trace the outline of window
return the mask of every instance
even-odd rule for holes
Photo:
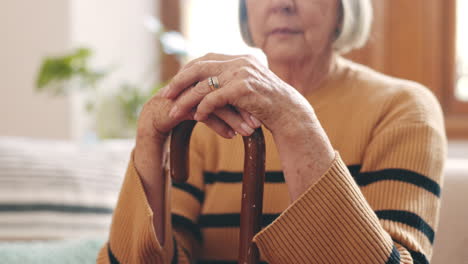
[[[264,55],[260,50],[248,47],[243,41],[240,32],[238,20],[238,1],[228,0],[184,0],[182,16],[182,30],[188,41],[189,45],[189,59],[193,59],[204,55],[211,52],[231,55],[250,54],[254,55],[262,61],[266,62]]]
[[[238,24],[238,0],[177,0],[173,1],[165,0],[160,0],[160,8],[161,20],[166,28],[183,32],[189,43],[189,53],[188,60],[204,55],[209,52],[228,54],[251,54],[257,57],[261,61],[266,63],[265,57],[259,50],[249,47],[242,41]],[[170,79],[177,71],[180,65],[173,56],[162,55],[161,64],[165,66],[161,69],[161,77],[164,81]]]

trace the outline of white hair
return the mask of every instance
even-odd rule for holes
[[[341,3],[341,14],[337,19],[341,20],[336,22],[341,27],[336,30],[336,37],[333,44],[334,50],[339,53],[344,53],[363,47],[366,43],[369,37],[370,33],[373,16],[372,6],[370,0],[339,0]],[[255,45],[251,36],[248,24],[248,18],[245,0],[240,0],[239,5],[239,16],[241,33],[244,40],[249,46],[255,46]]]

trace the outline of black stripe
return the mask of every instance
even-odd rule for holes
[[[173,244],[174,250],[173,257],[171,263],[173,264],[177,264],[179,260],[177,259],[179,258],[178,255],[177,242],[174,236],[173,238],[173,242],[174,246]]]
[[[212,184],[216,182],[229,183],[237,183],[242,182],[243,173],[239,172],[230,172],[223,171],[216,173],[208,172],[204,172],[205,184]],[[285,183],[284,173],[280,171],[267,171],[265,175],[265,183]],[[361,166],[359,165],[352,165],[347,167],[353,176],[358,174],[360,170]]]
[[[236,264],[239,262],[235,260],[200,260],[196,262],[198,263],[196,264]],[[268,262],[262,261],[261,260],[260,264],[268,264]]]
[[[118,264],[120,263],[117,259],[113,253],[111,249],[110,243],[108,243],[108,253],[107,251],[109,259],[109,260],[111,264]]]
[[[395,245],[393,245],[391,253],[387,261],[386,260],[386,264],[399,264],[400,262],[400,254]]]
[[[404,182],[412,184],[424,189],[432,193],[438,197],[440,197],[441,189],[438,183],[426,176],[409,170],[401,169],[387,169],[369,172],[360,172],[361,168],[361,165],[348,165],[348,169],[356,181],[359,186],[365,186],[377,182],[387,180],[392,180]],[[217,173],[207,172],[204,173],[205,184],[212,184],[216,182],[227,183],[238,183],[242,182],[243,173],[239,172],[228,172],[222,171]],[[283,172],[275,171],[266,172],[265,179],[266,183],[285,183]]]
[[[414,213],[406,211],[398,210],[380,210],[375,212],[380,219],[383,219],[402,223],[417,229],[424,234],[425,234],[432,244],[433,243],[435,234],[434,231],[421,217]]]
[[[382,170],[369,172],[362,172],[354,176],[356,181],[359,186],[365,186],[377,182],[387,180],[391,180],[404,182],[412,184],[424,189],[432,193],[438,197],[440,197],[441,188],[438,183],[428,177],[418,173],[409,170],[401,169],[386,169]]]
[[[171,218],[172,224],[176,227],[184,228],[193,234],[195,238],[196,239],[200,242],[204,241],[203,240],[202,234],[200,228],[200,226],[189,219],[183,216],[176,214],[172,213]]]
[[[244,173],[238,172],[230,172],[220,171],[222,172],[214,173],[208,172],[204,172],[204,176],[205,184],[212,184],[216,182],[229,183],[237,183],[242,182],[243,174]],[[270,171],[265,173],[265,182],[270,183],[284,183],[285,181],[284,177],[283,172],[274,171]]]
[[[240,227],[240,213],[232,213],[230,214],[206,214],[200,216],[199,224],[201,228],[210,228],[233,227]],[[263,214],[262,219],[261,225],[264,227],[272,223],[280,214]]]
[[[204,199],[204,192],[198,188],[190,184],[186,183],[175,183],[175,182],[171,185],[176,188],[184,191],[190,194],[195,198],[201,203],[203,203]]]
[[[76,205],[68,205],[46,204],[0,204],[0,213],[5,212],[24,212],[49,211],[67,213],[79,213],[100,214],[112,214],[113,209],[104,207],[96,207]]]
[[[351,165],[347,166],[348,168],[348,169],[353,177],[357,177],[355,176],[358,175],[361,169],[361,165]]]
[[[429,262],[424,254],[421,253],[416,251],[411,250],[410,248],[403,243],[399,241],[394,239],[395,242],[403,246],[410,254],[413,259],[413,263],[416,264],[429,264]]]
[[[413,263],[416,264],[429,264],[429,262],[425,255],[419,252],[414,251],[407,249],[411,255],[413,259]]]

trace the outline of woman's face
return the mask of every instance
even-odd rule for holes
[[[255,45],[263,50],[269,60],[279,60],[294,61],[318,55],[331,47],[338,22],[338,14],[339,0],[246,0],[249,23],[249,28]]]

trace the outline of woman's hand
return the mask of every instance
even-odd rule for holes
[[[251,56],[230,56],[215,54],[210,54],[193,61],[184,67],[174,78],[162,95],[167,98],[176,100],[170,114],[171,118],[179,118],[186,115],[196,107],[196,112],[194,116],[195,120],[206,120],[219,109],[228,106],[233,106],[240,112],[246,121],[250,119],[257,127],[262,122],[273,134],[284,133],[291,133],[294,125],[294,129],[299,129],[298,125],[312,125],[314,114],[312,107],[302,95]],[[207,78],[217,76],[221,87],[214,91],[208,86]],[[194,83],[199,83],[192,89],[185,89]],[[238,127],[232,126],[239,133],[245,135]]]
[[[169,116],[169,112],[174,105],[174,100],[164,98],[160,95],[168,87],[165,87],[146,103],[141,112],[138,122],[138,128],[136,142],[136,146],[134,152],[134,161],[135,167],[141,178],[146,195],[150,206],[154,213],[153,223],[159,242],[163,245],[165,242],[165,220],[168,216],[164,206],[166,199],[170,199],[166,193],[167,180],[163,172],[164,148],[164,144],[170,131],[178,124],[185,120],[193,120],[194,111],[190,110],[186,113],[175,118]],[[240,114],[231,107],[222,107],[208,116],[203,122],[220,135],[227,138],[231,138],[235,136],[234,128],[238,129],[248,124],[246,129],[252,131],[254,126],[251,121],[245,122]],[[195,88],[190,84],[184,89],[188,92]]]
[[[144,105],[138,121],[137,138],[151,138],[157,140],[160,142],[164,142],[172,128],[184,120],[194,120],[194,109],[190,109],[185,113],[176,117],[170,116],[169,111],[175,106],[175,101],[161,96],[168,87],[166,86]],[[232,128],[237,128],[237,130],[241,130],[241,128],[248,131],[253,131],[253,128],[258,127],[250,120],[244,121],[243,116],[244,115],[248,117],[244,111],[240,113],[231,107],[225,106],[227,107],[222,107],[211,113],[202,121],[220,135],[226,138],[231,138],[235,136],[235,130]],[[189,85],[186,89],[187,93],[191,91],[197,86]]]
[[[175,105],[175,101],[161,96],[169,87],[166,86],[146,103],[143,107],[138,122],[138,126],[135,151],[135,166],[145,182],[151,185],[155,182],[154,171],[158,171],[161,167],[163,146],[171,130],[179,123],[186,120],[194,120],[194,109],[190,109],[185,113],[176,117],[168,115],[170,111]],[[249,134],[253,132],[255,127],[260,126],[255,124],[250,120],[244,120],[243,116],[249,117],[245,112],[239,112],[228,106],[224,106],[209,114],[204,118],[203,122],[217,133],[226,138],[233,138],[236,134],[235,129],[245,134]],[[189,84],[185,91],[190,94],[197,87]]]
[[[228,106],[233,106],[239,111],[244,111],[243,116],[252,116],[254,121],[258,119],[272,132],[280,157],[285,177],[291,197],[291,202],[295,200],[323,175],[330,166],[334,158],[335,153],[309,102],[295,89],[283,81],[267,68],[263,66],[253,58],[249,56],[229,56],[213,54],[209,54],[190,63],[179,72],[162,95],[169,99],[176,101],[170,113],[171,118],[178,118],[185,115],[196,108],[194,119],[199,120],[205,120],[218,109]],[[213,91],[207,84],[206,79],[214,76],[218,77],[220,88]],[[186,89],[191,83],[198,83],[194,88]]]

